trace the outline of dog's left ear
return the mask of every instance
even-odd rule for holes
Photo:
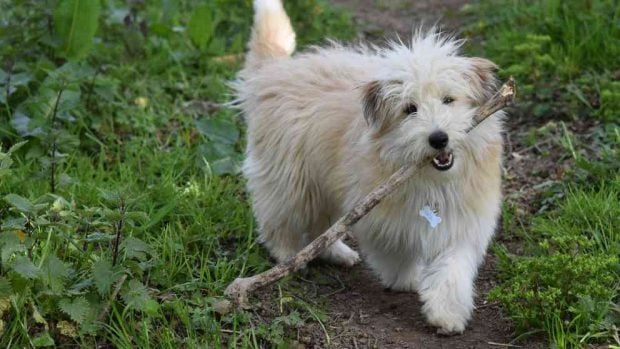
[[[496,90],[498,82],[495,75],[498,69],[497,65],[491,61],[483,58],[475,57],[470,58],[466,58],[471,67],[467,77],[471,82],[476,94],[475,99],[478,104],[482,104],[491,97]]]
[[[385,121],[387,112],[386,107],[385,98],[383,94],[383,84],[379,81],[371,81],[362,87],[362,92],[363,114],[366,121],[370,126],[380,128]]]

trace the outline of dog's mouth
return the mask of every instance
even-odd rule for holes
[[[454,157],[452,152],[442,151],[436,156],[432,159],[432,164],[434,168],[440,171],[445,171],[450,169],[453,165],[453,163]]]

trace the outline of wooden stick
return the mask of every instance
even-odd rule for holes
[[[237,278],[226,288],[225,295],[233,304],[228,303],[223,307],[232,306],[247,307],[247,299],[249,294],[257,289],[270,284],[301,268],[316,257],[326,248],[344,236],[351,227],[367,214],[388,195],[409,178],[418,170],[420,164],[413,164],[402,167],[385,182],[368,194],[363,200],[331,226],[328,230],[318,237],[289,260],[279,264],[264,272],[247,278]],[[479,108],[471,127],[466,131],[469,132],[487,118],[507,106],[511,105],[514,101],[516,92],[514,79],[511,77],[492,98]],[[432,155],[428,160],[432,159]]]

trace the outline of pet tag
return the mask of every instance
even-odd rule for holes
[[[426,205],[419,211],[419,215],[426,219],[429,223],[432,229],[436,228],[439,223],[441,223],[442,219],[434,212],[430,206]]]

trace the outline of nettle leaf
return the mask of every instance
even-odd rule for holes
[[[228,157],[227,158],[219,159],[210,163],[211,170],[214,175],[220,176],[226,174],[235,174],[240,173],[241,169],[238,162]]]
[[[139,223],[143,223],[147,221],[149,217],[148,216],[145,212],[137,211],[133,211],[131,212],[127,212],[125,216],[128,221],[136,222]]]
[[[0,277],[0,299],[4,298],[11,295],[13,292],[12,286],[10,280],[4,277]]]
[[[44,134],[44,129],[45,120],[41,119],[35,120],[30,117],[24,110],[16,110],[11,119],[11,125],[17,132],[17,133],[23,137],[30,136],[38,137]]]
[[[11,146],[7,152],[2,152],[2,147],[0,144],[0,177],[13,173],[10,169],[14,162],[13,157],[12,159],[12,154],[18,150],[28,142],[26,141],[22,141]]]
[[[81,95],[79,82],[84,80],[90,73],[95,74],[87,66],[67,63],[62,66],[50,72],[34,95],[28,98],[18,106],[17,110],[11,118],[11,124],[18,133],[23,136],[31,136],[43,139],[50,134],[50,119],[54,114],[57,120],[62,120],[71,122],[75,119],[72,113],[81,104]]]
[[[101,189],[99,189],[99,197],[108,205],[118,205],[121,200],[122,196],[120,192]]]
[[[39,268],[35,265],[34,265],[30,259],[24,256],[17,256],[12,264],[12,269],[18,274],[23,277],[27,279],[35,279],[39,277],[41,272]]]
[[[41,269],[42,273],[42,277],[44,281],[50,288],[54,293],[59,293],[65,289],[65,283],[67,279],[71,274],[72,270],[63,263],[59,258],[54,255],[52,255],[47,258],[43,264]]]
[[[54,13],[54,20],[56,33],[63,43],[61,47],[65,56],[71,59],[79,59],[85,56],[88,52],[93,43],[93,39],[97,30],[101,9],[100,0],[59,0],[58,5]]]
[[[25,140],[12,145],[9,149],[8,152],[8,154],[11,154],[15,152],[21,148],[26,144],[29,142],[26,140]]]
[[[152,299],[145,285],[140,282],[140,281],[133,279],[127,285],[124,292],[122,293],[122,297],[128,308],[144,312],[151,315],[155,315],[159,309],[159,305],[156,301]]]
[[[120,210],[115,209],[111,209],[105,208],[102,212],[102,217],[111,222],[116,222],[120,221],[123,217],[122,213],[118,211]]]
[[[227,38],[219,37],[215,37],[210,43],[206,51],[208,54],[215,55],[222,55],[226,53],[227,43],[229,39]]]
[[[211,142],[206,142],[199,146],[198,151],[200,156],[199,161],[205,162],[209,167],[212,173],[216,175],[232,174],[236,174],[240,172],[240,153],[235,148],[235,144],[229,144],[213,141]]]
[[[10,78],[10,82],[11,86],[17,87],[26,85],[31,82],[33,78],[31,74],[27,72],[24,72],[20,73],[12,74]]]
[[[46,127],[49,127],[49,121],[56,111],[56,119],[71,122],[75,120],[71,113],[81,104],[81,94],[78,83],[70,79],[74,77],[67,77],[61,74],[57,78],[50,73],[37,92],[37,94],[30,98],[20,105],[20,116],[13,118],[13,125],[18,131],[28,132],[36,136],[38,128],[44,131]]]
[[[285,324],[286,326],[295,327],[295,328],[300,327],[305,324],[304,320],[300,316],[299,312],[295,311],[292,311],[291,313],[285,316],[281,316],[274,319],[272,322],[276,324],[281,323]]]
[[[84,240],[87,242],[107,242],[111,241],[115,239],[115,235],[101,232],[95,232],[95,233],[88,234]]]
[[[11,230],[0,233],[0,256],[2,263],[6,263],[10,260],[14,253],[18,252],[22,252],[26,250],[25,246],[23,245],[21,240],[18,234],[16,234],[15,230]]]
[[[4,200],[19,211],[25,213],[32,213],[34,210],[34,205],[27,199],[19,195],[15,194],[9,194],[4,197]]]
[[[65,298],[59,301],[59,309],[70,317],[74,321],[79,324],[83,323],[86,318],[91,310],[90,304],[88,302],[84,297],[79,297],[72,300]]]
[[[239,131],[235,123],[231,120],[224,117],[212,117],[208,118],[204,118],[196,121],[196,126],[199,132],[213,142],[221,142],[227,144],[235,144],[239,139]]]
[[[94,285],[93,281],[90,277],[85,279],[79,280],[79,279],[66,290],[66,294],[69,295],[81,295],[88,291],[87,289]]]
[[[127,258],[135,258],[139,260],[142,260],[146,259],[147,255],[152,255],[153,251],[151,247],[143,241],[139,239],[132,237],[128,237],[123,240],[121,247],[125,254]]]
[[[21,244],[21,240],[19,235],[15,232],[16,230],[9,228],[7,229],[5,226],[2,226],[3,230],[8,229],[7,230],[0,233],[0,249],[5,247],[19,245]]]
[[[198,146],[198,152],[200,156],[205,158],[209,162],[233,156],[238,155],[238,153],[235,149],[234,145],[221,143],[217,142],[206,142]]]
[[[0,92],[0,104],[4,104],[7,103],[7,93]],[[0,84],[0,91],[6,91],[6,87]],[[11,91],[11,89],[9,89],[9,94],[10,94],[15,91]]]
[[[217,25],[217,20],[213,9],[207,5],[201,5],[194,9],[193,14],[190,19],[188,24],[187,31],[189,37],[195,46],[196,45],[200,50],[205,49],[215,34],[215,29]]]
[[[97,290],[101,296],[108,294],[110,290],[112,285],[116,282],[120,275],[119,271],[114,269],[112,264],[109,260],[105,259],[101,259],[93,264],[92,275]]]
[[[32,76],[28,73],[24,73],[10,74],[0,69],[0,104],[3,104],[7,102],[7,98],[17,91],[20,86],[25,86],[32,80]]]
[[[46,79],[47,86],[54,89],[58,89],[61,87],[65,86],[69,83],[78,83],[86,79],[91,80],[96,73],[95,69],[88,65],[83,63],[68,62],[49,73],[49,79]],[[70,88],[74,90],[76,88]]]

